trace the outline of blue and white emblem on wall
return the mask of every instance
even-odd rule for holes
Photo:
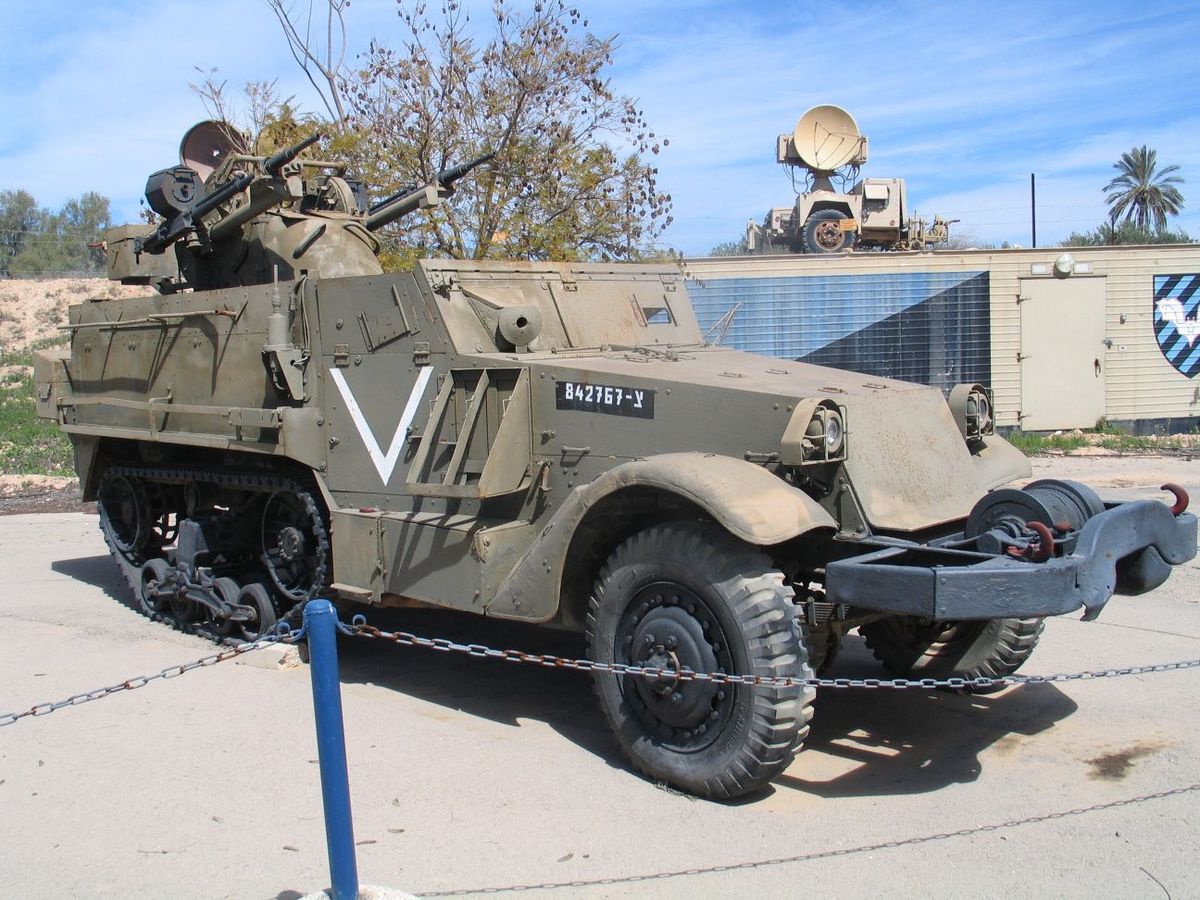
[[[1190,378],[1200,372],[1200,317],[1197,312],[1200,305],[1200,274],[1160,275],[1154,277],[1154,326],[1158,345],[1167,361],[1182,374]]]

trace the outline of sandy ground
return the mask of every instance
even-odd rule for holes
[[[39,280],[0,279],[0,349],[11,350],[28,348],[32,344],[61,336],[58,326],[67,323],[67,310],[70,305],[91,299],[111,299],[144,295],[148,289],[136,286],[126,286],[100,278],[62,278]]]
[[[342,641],[342,680],[361,880],[420,893],[560,884],[526,893],[594,897],[827,896],[948,897],[1198,897],[1200,887],[1200,670],[1019,687],[983,697],[912,691],[823,691],[808,747],[768,791],[735,805],[704,802],[660,789],[629,771],[594,704],[585,675],[381,645],[359,638]],[[292,898],[328,884],[307,667],[278,665],[279,653],[268,650],[0,730],[0,897]],[[200,657],[214,646],[145,620],[126,606],[126,587],[103,548],[94,517],[74,513],[0,517],[0,710],[18,709]],[[1200,562],[1192,561],[1150,596],[1114,599],[1096,623],[1054,618],[1026,672],[1042,674],[1200,658]],[[1178,459],[1036,459],[1035,476],[1080,477],[1114,497],[1161,496],[1156,485],[1178,481],[1200,498],[1200,465]],[[574,638],[466,617],[408,611],[372,622],[465,640],[575,655],[583,650]],[[860,641],[853,639],[833,674],[859,676],[881,674]]]

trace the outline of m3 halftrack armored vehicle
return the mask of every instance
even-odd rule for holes
[[[70,309],[70,349],[44,351],[35,361],[39,411],[70,434],[84,497],[98,501],[101,528],[144,613],[235,639],[250,639],[318,593],[350,605],[430,605],[584,631],[593,661],[798,680],[789,688],[595,673],[598,702],[633,765],[649,776],[703,796],[728,799],[759,788],[787,766],[807,734],[814,691],[802,682],[830,661],[845,633],[857,628],[891,672],[966,677],[1009,675],[1031,655],[1046,617],[1080,610],[1093,618],[1113,594],[1149,591],[1196,551],[1196,521],[1179,489],[1174,502],[1106,503],[1081,483],[1042,480],[1018,490],[1002,486],[1031,472],[1024,457],[992,432],[989,391],[975,384],[951,392],[705,345],[678,268],[658,265],[421,260],[412,271],[384,275],[376,259],[374,229],[402,213],[437,204],[467,166],[371,207],[340,165],[302,157],[300,147],[269,157],[249,155],[220,125],[206,124],[184,139],[183,166],[152,175],[147,193],[163,224],[117,229],[107,241],[112,277],[158,288],[142,299],[82,303]]]

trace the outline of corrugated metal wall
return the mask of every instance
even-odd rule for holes
[[[1018,425],[1022,398],[1021,279],[1052,279],[1053,263],[1065,251],[1076,259],[1075,277],[1105,278],[1105,342],[1097,351],[1106,383],[1106,418],[1117,421],[1180,419],[1200,415],[1200,383],[1192,380],[1200,369],[1200,336],[1188,345],[1187,335],[1200,307],[1200,284],[1200,245],[1126,248],[1062,248],[921,253],[868,253],[826,257],[795,256],[733,257],[686,260],[688,286],[702,326],[708,328],[739,303],[724,344],[757,352],[945,386],[953,382],[980,380],[993,387],[999,425]],[[1159,290],[1180,301],[1180,311],[1166,314],[1181,321],[1178,328],[1155,307],[1156,277]],[[1180,372],[1159,349],[1159,333],[1182,363]],[[1194,281],[1166,276],[1197,276]]]
[[[948,388],[958,382],[985,380],[991,375],[988,272],[900,272],[883,274],[726,278],[692,282],[688,287],[702,328],[711,329],[736,307],[723,344],[758,353]]]

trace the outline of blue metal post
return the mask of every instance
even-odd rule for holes
[[[337,614],[329,600],[318,599],[308,603],[303,613],[310,655],[310,667],[328,852],[333,900],[356,900],[359,888],[350,801],[336,639]]]

